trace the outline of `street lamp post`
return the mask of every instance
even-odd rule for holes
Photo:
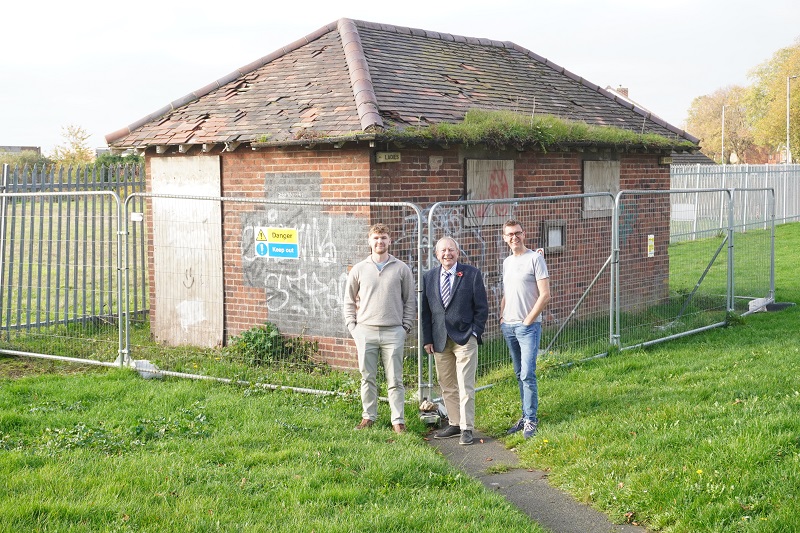
[[[791,164],[790,137],[790,81],[798,77],[798,75],[787,76],[786,118],[786,164]]]
[[[722,105],[722,114],[721,137],[721,164],[725,165],[724,152],[724,148],[725,126],[725,109],[726,105]]]

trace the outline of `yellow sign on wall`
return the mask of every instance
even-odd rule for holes
[[[297,229],[293,228],[259,227],[255,227],[255,249],[257,257],[294,258],[299,258],[298,234]]]
[[[276,243],[291,243],[295,244],[298,242],[297,231],[296,229],[288,228],[268,228],[268,241]]]

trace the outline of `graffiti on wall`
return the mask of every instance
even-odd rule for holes
[[[325,212],[320,206],[311,205],[266,204],[264,209],[242,214],[242,259],[244,282],[248,286],[264,289],[268,320],[276,324],[282,332],[289,334],[309,334],[329,336],[341,336],[346,334],[342,311],[348,264],[352,264],[358,252],[364,248],[364,220],[357,219],[348,214],[333,214]],[[268,199],[315,199],[320,197],[320,173],[270,173],[265,176],[265,193]],[[295,258],[262,257],[255,252],[257,227],[283,227],[297,230],[299,256]]]

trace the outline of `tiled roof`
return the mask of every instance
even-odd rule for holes
[[[516,44],[345,19],[341,19],[178,100],[123,129],[105,136],[108,143],[115,148],[252,142],[287,143],[353,136],[393,127],[460,121],[469,108],[511,110],[526,114],[548,114],[563,118],[697,142],[697,139],[629,101],[591,83]]]
[[[692,152],[682,153],[677,152],[672,154],[672,165],[686,165],[690,164],[694,165],[698,164],[707,165],[716,165],[717,163],[704,154],[698,151],[693,153]]]

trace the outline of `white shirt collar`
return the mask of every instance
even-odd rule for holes
[[[456,262],[450,270],[445,270],[443,266],[440,269],[440,278],[444,278],[446,272],[450,272],[452,276],[456,274],[458,263]]]

